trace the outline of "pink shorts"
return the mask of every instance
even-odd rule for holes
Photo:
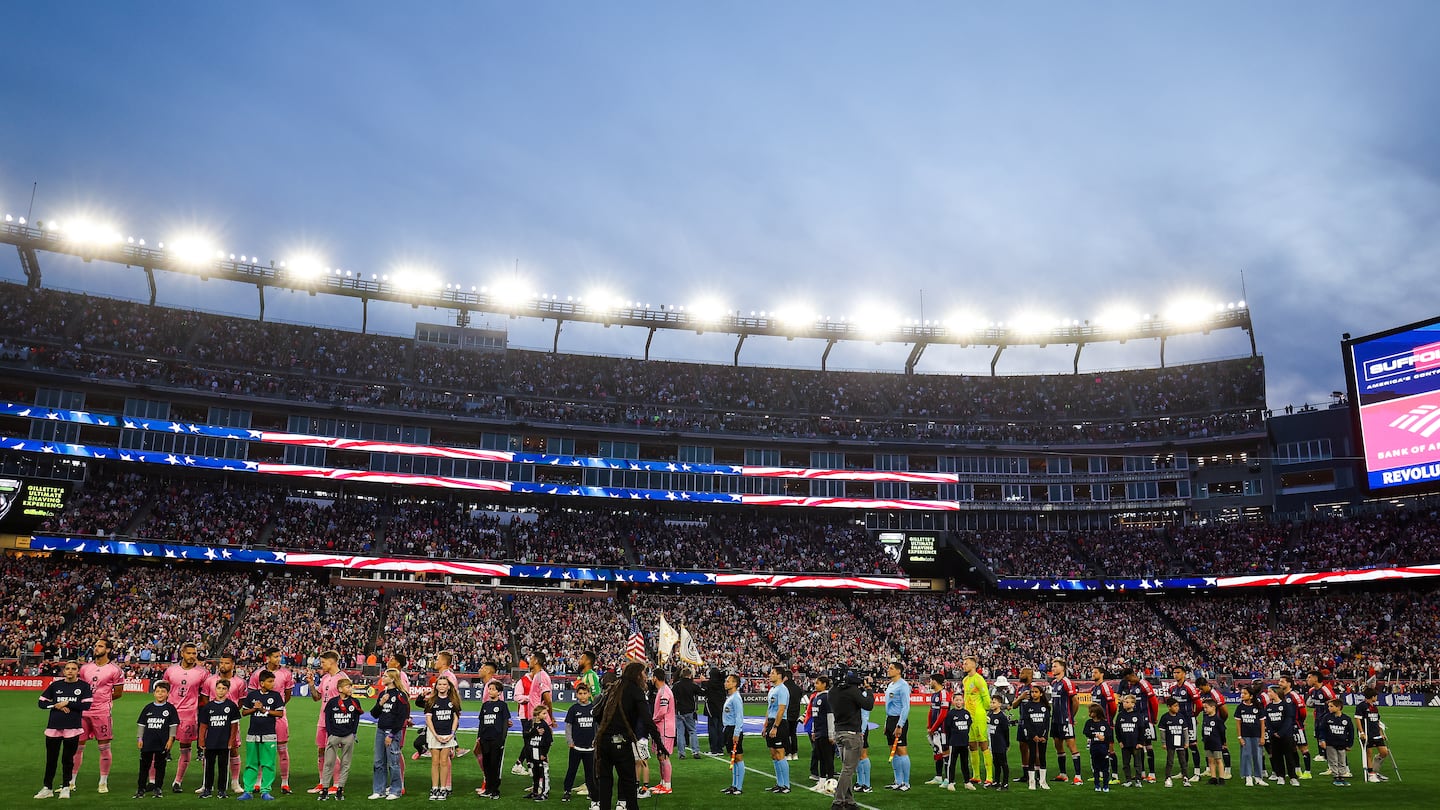
[[[328,734],[323,723],[317,727],[315,737],[315,742],[318,750],[323,753],[328,741]]]
[[[199,739],[198,712],[192,713],[179,713],[179,722],[176,737],[176,742],[181,744],[195,742]]]
[[[112,718],[107,714],[94,716],[86,715],[82,717],[82,742],[94,739],[101,742],[110,742],[113,738]]]
[[[79,737],[83,734],[81,729],[52,729],[47,728],[43,736],[55,738],[66,738]]]

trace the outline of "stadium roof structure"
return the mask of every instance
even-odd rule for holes
[[[431,273],[379,274],[325,267],[314,261],[280,262],[244,255],[238,257],[199,242],[146,245],[145,241],[86,224],[31,223],[6,215],[0,226],[0,242],[16,246],[30,289],[39,289],[42,279],[38,251],[143,268],[146,273],[152,306],[156,297],[155,270],[255,285],[259,293],[260,318],[263,322],[267,287],[358,298],[362,301],[362,332],[368,328],[368,303],[373,300],[457,310],[459,323],[467,326],[470,312],[556,320],[552,351],[557,351],[561,330],[566,321],[647,328],[645,359],[657,330],[669,330],[719,333],[737,336],[733,363],[738,366],[741,349],[749,336],[818,339],[828,342],[820,363],[823,371],[831,349],[840,341],[912,344],[904,371],[911,374],[927,346],[938,344],[995,348],[990,367],[993,376],[1002,353],[1009,346],[1075,345],[1074,368],[1078,374],[1080,353],[1086,344],[1148,339],[1159,340],[1161,366],[1165,366],[1165,343],[1169,337],[1238,328],[1248,333],[1252,357],[1258,354],[1250,313],[1244,301],[1218,304],[1193,302],[1167,316],[1129,315],[1102,323],[1073,320],[1027,324],[960,324],[943,321],[898,321],[891,323],[865,323],[808,316],[786,317],[776,313],[723,312],[620,301],[587,301],[513,289],[505,290],[443,283]]]

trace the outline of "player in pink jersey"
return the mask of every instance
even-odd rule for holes
[[[82,715],[82,732],[73,762],[71,788],[76,784],[84,755],[86,741],[96,739],[99,752],[99,793],[108,793],[108,777],[112,763],[111,742],[113,737],[112,702],[124,695],[124,674],[112,658],[112,641],[102,638],[96,640],[93,650],[93,662],[81,665],[79,678],[91,686],[93,697],[90,706]]]
[[[317,682],[314,672],[307,673],[307,683],[312,701],[319,702],[323,706],[332,699],[340,695],[338,683],[342,679],[350,679],[339,667],[340,654],[334,650],[327,650],[320,654],[320,676]],[[322,782],[306,792],[317,795],[327,790],[324,785],[324,752],[328,743],[328,735],[326,730],[323,710],[317,720],[317,727],[315,737],[317,748],[317,773],[321,774]],[[334,767],[334,779],[332,784],[341,784],[340,773],[341,764],[338,757]]]
[[[668,794],[672,793],[670,752],[674,750],[676,731],[676,715],[673,693],[666,670],[657,667],[654,671],[652,678],[655,694],[652,715],[652,727],[657,737],[656,755],[659,761],[661,780],[660,784],[650,789],[650,793]]]
[[[227,652],[221,655],[217,674],[210,676],[205,682],[201,691],[202,702],[208,702],[215,699],[215,684],[224,681],[228,686],[227,698],[239,705],[247,694],[247,682],[237,674],[233,654]],[[237,794],[244,792],[239,783],[241,768],[239,730],[239,723],[232,727],[229,758],[231,781],[231,791]],[[197,792],[204,791],[202,786]]]
[[[514,691],[514,696],[518,706],[522,739],[529,739],[533,713],[532,707],[529,701],[530,689],[533,678],[528,670],[519,680]],[[511,772],[517,775],[528,775],[530,771],[528,765],[529,747],[523,745],[515,763],[512,767]]]
[[[295,680],[292,671],[282,666],[282,655],[278,648],[271,647],[264,650],[263,665],[251,674],[248,684],[250,690],[259,690],[259,678],[262,671],[270,671],[274,678],[271,689],[279,694],[286,704],[293,694]],[[288,750],[289,729],[287,716],[276,717],[277,747],[277,768],[281,781],[281,793],[288,795],[292,793],[289,783],[290,769],[290,758]]]
[[[192,757],[192,746],[199,738],[198,712],[201,691],[210,674],[207,668],[198,662],[197,646],[193,643],[187,643],[181,646],[181,663],[171,665],[164,671],[163,680],[170,685],[169,701],[175,708],[180,720],[175,739],[181,749],[172,786],[172,792],[181,793],[184,776]]]

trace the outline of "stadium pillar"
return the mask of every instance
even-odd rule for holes
[[[149,306],[155,306],[157,296],[157,286],[155,280],[153,268],[147,266],[144,268],[147,280],[149,292]]]
[[[738,367],[738,360],[741,349],[746,339],[747,335],[746,333],[741,333],[734,351],[733,358],[733,366]]]
[[[996,376],[996,366],[1006,345],[1002,344],[997,347],[990,364],[991,375],[992,377]]]
[[[1081,343],[1077,343],[1072,365],[1073,369],[1073,373],[1078,375],[1078,366],[1080,355],[1084,345],[1082,341]]]
[[[658,328],[651,326],[645,344],[644,358],[647,362],[650,358],[650,351],[653,340]],[[557,335],[558,333],[558,324],[557,326]]]
[[[562,330],[563,320],[557,318],[554,332],[552,340],[552,354],[558,354],[558,341]],[[646,360],[648,358],[648,340],[647,342]],[[652,330],[652,337],[653,335],[653,328]]]
[[[829,339],[827,343],[826,347],[822,355],[821,364],[822,373],[827,370],[828,357],[831,351],[838,342],[836,339]]]
[[[1245,328],[1246,333],[1248,334],[1252,353],[1252,357],[1258,357],[1258,352],[1253,324],[1248,324]]]
[[[27,288],[31,290],[37,290],[41,287],[42,275],[37,255],[33,248],[22,245],[16,245],[18,251],[23,272],[27,279]]]
[[[913,375],[915,367],[928,344],[923,341],[918,341],[912,349],[906,362],[905,367],[905,375]]]
[[[256,284],[259,297],[259,314],[258,321],[262,323],[264,322],[265,310],[265,302],[264,285],[260,284]]]
[[[1160,354],[1159,363],[1161,369],[1165,368],[1165,359],[1166,339],[1166,335],[1160,335]]]
[[[362,334],[368,334],[368,303],[370,299],[367,297],[362,297]]]

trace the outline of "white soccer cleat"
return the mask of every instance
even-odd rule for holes
[[[71,796],[71,787],[67,785],[61,788],[58,794],[58,798],[63,799],[69,799]]]
[[[34,795],[34,799],[44,799],[54,797],[55,793],[51,788],[45,787]]]

